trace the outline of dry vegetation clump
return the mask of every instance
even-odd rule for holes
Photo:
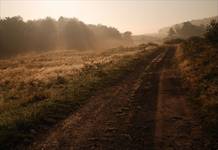
[[[37,133],[47,129],[47,127],[54,124],[59,120],[64,118],[68,114],[77,108],[90,96],[97,90],[115,83],[118,80],[124,76],[126,72],[131,71],[140,59],[144,59],[144,56],[148,55],[152,52],[150,51],[145,52],[140,50],[131,49],[126,51],[121,50],[106,52],[100,52],[96,53],[90,52],[66,51],[60,51],[50,52],[20,56],[6,60],[0,60],[0,149],[12,149],[20,143],[29,143]]]

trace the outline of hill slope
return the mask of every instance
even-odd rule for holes
[[[174,30],[175,34],[174,36],[186,38],[193,36],[200,36],[205,32],[206,28],[206,27],[211,21],[212,20],[218,20],[218,16],[213,16],[215,17],[211,17],[202,19],[198,19],[184,22],[180,23],[167,27],[163,28],[159,30],[159,34],[164,37],[168,36],[169,32],[171,28]]]

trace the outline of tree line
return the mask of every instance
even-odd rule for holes
[[[206,31],[206,26],[202,25],[201,26],[193,25],[191,22],[187,21],[182,24],[182,26],[177,25],[173,27],[170,28],[168,32],[168,37],[173,38],[184,38],[184,39],[194,36],[203,36]]]
[[[103,49],[115,47],[123,45],[130,45],[133,43],[131,37],[131,32],[120,33],[116,28],[104,26],[105,25],[89,25],[82,22],[75,18],[68,18],[60,17],[58,20],[48,17],[44,19],[33,20],[23,21],[22,17],[18,16],[13,17],[7,17],[4,19],[0,19],[0,56],[4,56],[13,55],[19,53],[31,51],[41,51],[59,49],[75,49],[79,50],[96,49]]]

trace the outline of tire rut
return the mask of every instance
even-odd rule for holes
[[[158,150],[207,150],[206,143],[207,143],[201,127],[200,119],[196,116],[196,112],[192,110],[190,105],[187,101],[187,97],[186,96],[185,91],[182,86],[182,81],[178,71],[173,64],[173,59],[168,59],[166,64],[164,68],[160,73],[159,92],[156,114],[155,139],[155,149]]]
[[[189,150],[190,147],[195,148],[197,147],[193,146],[193,141],[200,140],[200,136],[201,134],[199,124],[192,115],[190,110],[185,101],[184,94],[179,87],[182,85],[177,84],[177,79],[174,80],[167,78],[165,71],[168,72],[172,77],[173,73],[168,71],[168,67],[171,65],[175,50],[166,46],[162,51],[159,51],[152,55],[148,60],[144,60],[134,72],[130,74],[118,84],[100,91],[95,96],[91,97],[89,101],[75,113],[70,116],[64,121],[51,130],[42,140],[36,142],[29,148],[36,150],[100,150],[152,150],[156,149],[159,150],[178,149],[178,147]],[[193,127],[190,135],[189,125]],[[193,136],[193,138],[187,138],[187,136]],[[180,122],[180,124],[175,124],[175,122]],[[186,130],[183,135],[181,133]],[[196,142],[194,145],[200,144]]]
[[[132,126],[130,129],[131,136],[132,134],[134,138],[131,149],[135,149],[139,150],[146,149],[151,150],[155,148],[154,141],[155,128],[155,124],[156,120],[155,119],[156,109],[158,94],[160,72],[162,69],[166,59],[165,57],[171,57],[170,53],[172,53],[170,51],[166,50],[166,51],[162,53],[152,61],[152,63],[148,66],[147,66],[145,71],[142,77],[142,81],[141,85],[137,91],[136,91],[134,99],[135,99],[134,103],[134,115],[131,122]]]
[[[127,78],[122,81],[118,84],[109,88],[102,90],[96,94],[96,96],[91,97],[87,104],[80,108],[80,110],[70,116],[65,120],[50,131],[48,135],[46,135],[40,140],[35,142],[29,149],[44,149],[48,150],[51,149],[53,150],[58,149],[58,150],[62,149],[66,150],[71,149],[127,149],[131,146],[130,142],[132,139],[131,135],[127,132],[131,124],[131,119],[133,116],[132,103],[135,92],[141,84],[141,76],[146,68],[145,67],[152,63],[153,60],[159,58],[160,49],[146,59],[141,62],[134,72],[128,75]]]

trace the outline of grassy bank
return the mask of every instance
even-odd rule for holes
[[[92,59],[91,61],[84,63],[80,70],[71,75],[58,75],[56,78],[46,82],[38,80],[33,82],[23,83],[24,82],[19,83],[19,87],[14,88],[12,94],[8,96],[4,95],[1,106],[0,121],[0,149],[14,149],[18,146],[23,146],[31,143],[35,136],[44,131],[66,117],[68,115],[84,104],[89,97],[93,95],[96,91],[111,85],[124,78],[127,73],[133,71],[140,62],[153,54],[153,50],[147,51],[141,51],[136,49],[127,51],[128,54],[124,55],[125,51],[100,54],[97,56],[102,57],[101,61],[95,61],[98,59]],[[33,95],[32,94],[29,99],[22,100],[22,96],[16,97],[19,93],[19,95],[25,94],[24,89],[28,91],[32,91]],[[11,86],[10,81],[2,83]],[[10,90],[6,88],[0,90]]]
[[[191,101],[194,105],[199,110],[201,117],[205,133],[207,133],[209,138],[210,144],[211,149],[217,149],[218,145],[217,140],[218,142],[218,67],[217,69],[218,63],[218,47],[216,44],[212,44],[203,38],[198,38],[196,37],[182,42],[178,48],[176,54],[179,66],[188,90],[189,92],[189,97]]]

